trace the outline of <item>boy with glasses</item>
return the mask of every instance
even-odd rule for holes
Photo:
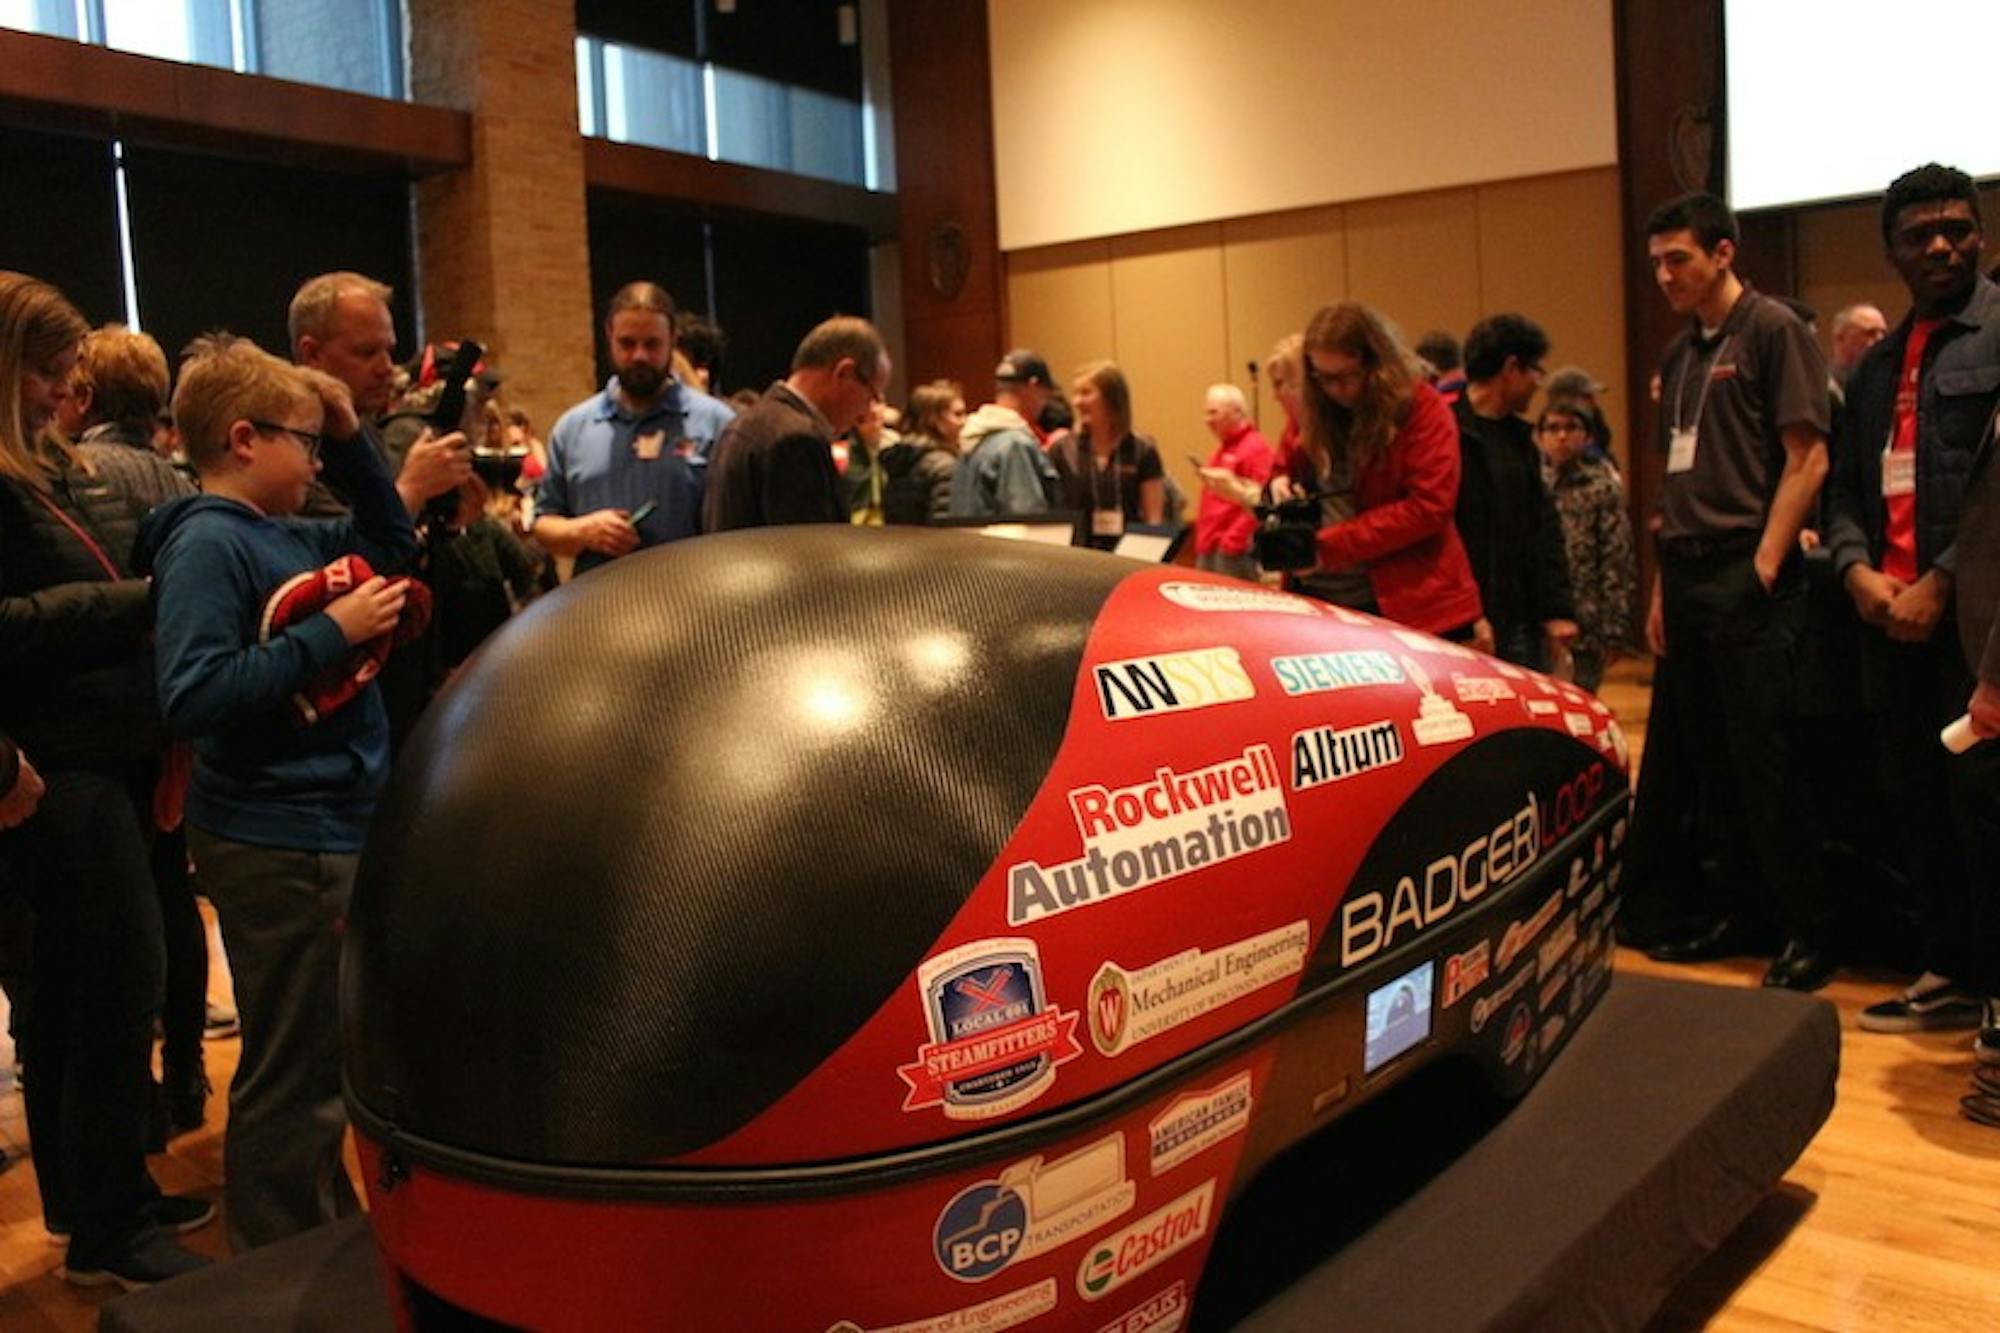
[[[135,561],[153,573],[160,703],[169,729],[194,740],[195,764],[185,812],[200,889],[217,907],[235,981],[243,1038],[225,1145],[226,1201],[231,1242],[238,1250],[267,1243],[354,1211],[355,1198],[343,1168],[336,984],[340,931],[363,837],[388,765],[388,724],[374,677],[403,616],[412,585],[371,575],[406,564],[417,546],[410,516],[378,453],[363,436],[347,388],[326,374],[294,367],[241,340],[218,336],[194,345],[173,400],[175,420],[204,492],[155,509],[141,533]],[[295,518],[321,466],[355,500],[352,515],[334,519]]]

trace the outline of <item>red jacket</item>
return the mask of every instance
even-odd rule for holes
[[[1389,447],[1357,479],[1357,517],[1319,530],[1318,545],[1322,564],[1336,569],[1365,564],[1378,607],[1386,618],[1432,633],[1466,626],[1481,617],[1482,606],[1467,554],[1453,522],[1461,465],[1456,421],[1435,388],[1419,383],[1406,420]],[[1315,484],[1310,457],[1301,449],[1291,458],[1290,473],[1300,484]]]
[[[1219,551],[1230,556],[1248,553],[1257,524],[1256,514],[1243,506],[1204,490],[1196,521],[1196,550],[1199,555]],[[1273,472],[1273,453],[1269,444],[1250,422],[1242,422],[1221,441],[1206,466],[1227,469],[1262,486]]]

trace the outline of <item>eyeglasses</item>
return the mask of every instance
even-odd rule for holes
[[[277,423],[253,419],[248,422],[257,430],[269,433],[282,433],[290,436],[302,446],[309,459],[317,459],[326,438],[323,434],[305,431]]]
[[[1365,380],[1368,372],[1364,366],[1328,372],[1313,368],[1308,370],[1308,376],[1314,384],[1322,389],[1334,389],[1359,384]]]
[[[870,405],[881,403],[885,400],[884,390],[877,388],[873,381],[860,375],[858,367],[850,365],[849,372],[852,377],[865,388],[869,396]]]

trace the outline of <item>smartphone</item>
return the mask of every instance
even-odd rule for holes
[[[653,513],[657,508],[657,501],[649,499],[631,512],[627,521],[635,528]]]

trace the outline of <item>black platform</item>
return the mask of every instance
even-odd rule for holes
[[[1528,1097],[1496,1122],[1475,1094],[1436,1083],[1411,1087],[1412,1097],[1369,1105],[1275,1163],[1230,1210],[1197,1302],[1196,1326],[1273,1333],[1310,1330],[1639,1329],[1684,1274],[1738,1225],[1795,1161],[1831,1111],[1841,1038],[1833,1006],[1798,995],[1622,977]],[[101,1329],[116,1333],[206,1333],[212,1329],[391,1330],[371,1241],[359,1220],[326,1228],[103,1307]],[[1397,1155],[1380,1151],[1388,1140],[1409,1145]],[[1398,1138],[1380,1135],[1394,1117]]]

